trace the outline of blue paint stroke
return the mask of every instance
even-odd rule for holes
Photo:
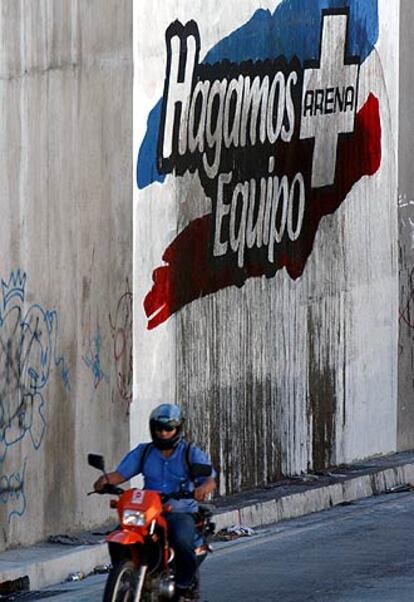
[[[1,282],[1,286],[3,298],[3,310],[5,310],[7,305],[13,297],[18,297],[22,301],[24,301],[25,291],[26,277],[26,273],[22,272],[22,274],[19,268],[16,272],[11,272],[8,283],[2,279]]]
[[[63,357],[56,357],[56,342],[58,334],[57,314],[55,310],[47,310],[38,304],[31,305],[23,315],[23,307],[25,295],[26,274],[20,270],[12,272],[8,281],[1,280],[3,298],[0,316],[0,465],[5,459],[9,448],[23,439],[26,435],[30,436],[34,450],[39,449],[45,435],[46,427],[44,394],[49,383],[50,372],[54,365],[58,368],[60,376],[64,379],[65,387],[69,387],[69,375]]]
[[[8,279],[1,279],[0,291],[1,295],[0,306],[0,469],[9,451],[25,437],[31,442],[34,452],[40,448],[46,433],[45,398],[51,371],[56,366],[66,388],[70,388],[69,375],[63,356],[58,356],[56,352],[58,333],[57,311],[46,309],[39,304],[30,305],[25,312],[26,288],[26,273],[20,269],[11,272]],[[26,457],[22,470],[0,475],[0,503],[7,506],[9,524],[13,516],[20,517],[25,514],[27,503],[25,493],[25,485]]]
[[[319,53],[321,18],[321,10],[349,8],[350,12],[348,35],[348,51],[350,55],[359,56],[362,63],[373,50],[379,35],[378,0],[284,0],[272,13],[268,10],[260,9],[256,11],[250,20],[218,43],[207,52],[203,62],[210,64],[227,59],[235,64],[249,60],[256,60],[274,59],[283,55],[288,61],[296,56],[302,64],[307,60],[318,59]],[[137,187],[142,189],[154,182],[162,183],[165,179],[165,175],[158,172],[156,159],[157,151],[157,140],[161,115],[161,99],[149,114],[146,133],[138,153],[137,168]]]
[[[162,99],[160,100],[150,112],[147,123],[147,130],[142,144],[139,151],[137,165],[137,183],[139,188],[142,189],[154,182],[158,182],[162,183],[165,179],[165,175],[159,173],[156,165],[157,145],[157,135],[161,118]]]
[[[259,9],[247,23],[216,44],[206,55],[204,62],[211,64],[225,59],[238,63],[249,60],[262,60],[276,58],[282,55],[289,62],[295,55],[302,64],[308,60],[315,60],[319,59],[320,45],[321,11],[325,9],[334,9],[349,8],[348,51],[350,55],[360,57],[360,62],[364,62],[374,48],[379,34],[378,11],[377,0],[321,0],[317,1],[301,0],[286,0],[278,6],[272,15],[269,10]]]
[[[88,354],[82,357],[85,364],[91,371],[93,375],[94,379],[94,384],[95,390],[104,379],[108,384],[109,378],[101,368],[101,362],[100,358],[102,339],[99,330],[97,332],[90,342],[89,347]]]
[[[10,523],[13,516],[21,517],[25,513],[27,504],[24,490],[25,482],[25,476],[27,457],[24,461],[23,471],[19,472],[16,472],[9,475],[2,475],[0,478],[0,504],[7,505],[13,505],[16,507],[8,511],[8,523]]]
[[[64,387],[67,391],[71,391],[70,378],[70,372],[66,365],[65,358],[61,355],[58,356],[56,352],[57,346],[58,324],[58,318],[56,310],[52,310],[48,312],[48,318],[50,322],[51,328],[54,332],[55,339],[53,347],[54,349],[54,354],[53,361],[55,366],[58,370],[58,372],[63,381]]]

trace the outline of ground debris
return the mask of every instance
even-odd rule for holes
[[[304,473],[290,477],[292,481],[296,482],[300,482],[303,483],[316,481],[318,480],[320,475],[309,473]]]
[[[102,574],[109,573],[112,567],[112,565],[110,564],[106,564],[102,565],[99,565],[94,568],[93,573],[94,574]]]
[[[66,581],[71,582],[76,582],[85,579],[87,575],[83,572],[82,571],[78,571],[76,572],[70,573],[67,578]]]
[[[60,534],[56,535],[50,535],[47,539],[48,543],[64,545],[80,546],[83,545],[95,545],[99,544],[102,540],[86,535],[77,535]]]
[[[337,478],[341,479],[342,478],[347,478],[347,476],[349,475],[338,472],[334,472],[329,470],[326,470],[322,471],[316,471],[314,474],[317,476],[322,477]]]
[[[409,492],[414,491],[414,484],[410,483],[405,483],[407,484],[403,484],[392,487],[386,490],[385,491],[384,493],[388,494],[392,493],[396,493]]]
[[[0,584],[0,601],[5,596],[19,592],[25,592],[30,590],[30,580],[28,576],[24,576],[18,578],[14,580],[5,581]]]
[[[222,529],[214,535],[214,541],[231,541],[243,537],[247,537],[255,535],[255,531],[251,528],[246,526],[238,525],[233,525],[233,526]]]

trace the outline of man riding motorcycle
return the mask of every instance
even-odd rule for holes
[[[156,490],[163,494],[176,493],[180,491],[194,492],[194,499],[170,499],[171,512],[166,515],[168,523],[170,540],[176,555],[177,594],[178,600],[191,600],[196,586],[197,561],[193,545],[196,533],[194,515],[198,510],[198,502],[203,502],[216,488],[215,472],[209,477],[198,477],[193,479],[191,475],[191,465],[196,464],[211,465],[209,458],[201,449],[186,442],[183,437],[183,426],[184,420],[180,407],[172,404],[161,404],[152,411],[149,422],[152,443],[140,444],[126,455],[114,471],[105,476],[101,476],[94,484],[94,490],[99,491],[107,484],[118,485],[142,473],[144,478],[144,489]]]

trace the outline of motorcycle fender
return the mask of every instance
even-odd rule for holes
[[[144,542],[144,538],[141,533],[131,531],[127,531],[121,530],[123,531],[116,531],[107,536],[106,541],[108,544],[111,543],[130,546],[128,545],[143,544]]]

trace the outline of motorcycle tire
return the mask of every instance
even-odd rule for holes
[[[131,560],[124,560],[114,565],[108,576],[105,587],[103,598],[103,602],[134,602],[136,589],[138,580],[138,573],[136,568]]]

